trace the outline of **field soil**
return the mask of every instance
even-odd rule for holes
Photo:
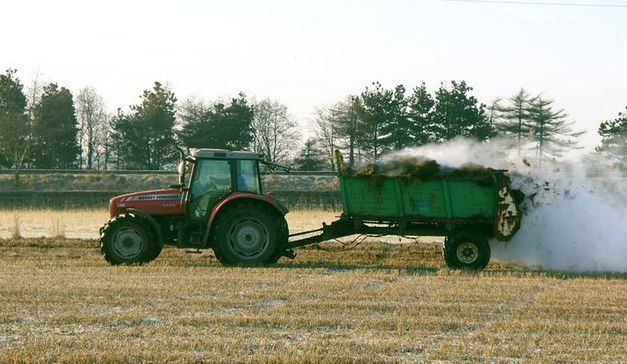
[[[234,362],[367,362],[467,361],[513,362],[524,361],[555,362],[627,362],[627,304],[627,284],[626,275],[574,275],[526,270],[522,267],[492,264],[481,274],[462,273],[444,269],[438,244],[388,244],[371,241],[353,250],[333,253],[312,248],[299,250],[295,261],[283,258],[275,266],[263,268],[227,268],[219,266],[210,252],[198,254],[167,248],[155,262],[141,266],[111,267],[103,260],[94,240],[38,239],[0,239],[0,362]]]

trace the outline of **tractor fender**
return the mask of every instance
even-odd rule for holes
[[[267,206],[272,210],[276,212],[281,216],[285,216],[289,210],[279,202],[275,198],[274,194],[268,193],[261,195],[243,192],[236,192],[231,194],[214,206],[208,218],[206,228],[206,232],[204,237],[205,245],[208,245],[212,225],[218,213],[235,201],[248,200],[253,200],[258,201]]]
[[[151,216],[145,212],[137,209],[131,208],[126,208],[125,211],[126,212],[139,218],[146,221],[154,230],[159,243],[163,242],[163,234],[159,225],[155,219]]]

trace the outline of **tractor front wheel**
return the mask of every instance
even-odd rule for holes
[[[280,245],[282,240],[281,236],[282,232],[274,213],[266,208],[253,203],[238,203],[221,212],[216,219],[212,231],[212,244],[217,259],[224,265],[230,265],[249,266],[269,264],[276,262]]]
[[[130,214],[122,214],[111,219],[101,230],[100,245],[102,253],[106,261],[113,265],[124,265],[145,263],[154,260],[160,253],[162,245],[158,243],[151,229],[140,219]]]
[[[443,249],[443,253],[446,264],[449,268],[465,270],[480,271],[486,267],[490,259],[491,252],[489,244],[484,237],[475,236],[472,234],[457,234],[446,238]]]

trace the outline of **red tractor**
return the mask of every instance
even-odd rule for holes
[[[101,250],[106,260],[112,264],[135,264],[153,261],[160,253],[165,243],[182,248],[204,249],[212,247],[218,260],[224,265],[256,265],[274,263],[282,256],[292,256],[293,252],[287,248],[288,240],[288,227],[284,217],[288,210],[275,200],[275,196],[270,193],[262,194],[259,166],[262,162],[273,168],[282,166],[266,162],[256,153],[206,149],[200,149],[187,156],[180,149],[179,183],[167,189],[140,192],[118,196],[110,200],[110,219],[100,230],[100,240]],[[190,180],[186,183],[187,174]]]

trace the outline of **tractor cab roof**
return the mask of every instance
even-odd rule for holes
[[[235,159],[258,160],[262,159],[260,155],[256,153],[244,151],[232,151],[221,149],[197,149],[191,152],[191,156],[197,159]]]

